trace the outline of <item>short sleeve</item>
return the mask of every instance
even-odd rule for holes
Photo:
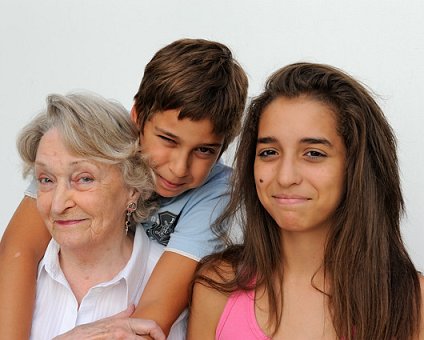
[[[37,183],[35,179],[32,179],[31,183],[30,184],[24,192],[25,195],[35,199],[37,198]]]
[[[223,168],[224,173],[212,179],[199,188],[194,191],[181,212],[180,216],[174,231],[165,250],[175,252],[192,259],[198,262],[203,257],[212,253],[218,249],[221,244],[211,227],[215,220],[220,215],[227,204],[229,199],[228,186],[228,179],[230,172]]]

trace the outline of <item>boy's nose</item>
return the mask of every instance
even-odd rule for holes
[[[189,157],[186,155],[182,155],[180,154],[175,157],[173,161],[170,165],[170,169],[173,174],[177,177],[181,178],[187,176],[189,172]]]

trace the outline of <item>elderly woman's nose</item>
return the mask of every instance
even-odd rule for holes
[[[69,208],[75,205],[73,198],[73,190],[68,183],[58,183],[55,188],[52,196],[51,209],[53,213],[59,214],[65,211]]]

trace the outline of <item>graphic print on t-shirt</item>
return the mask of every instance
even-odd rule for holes
[[[149,238],[157,240],[161,244],[165,246],[168,244],[170,238],[170,234],[174,232],[175,227],[178,220],[178,216],[168,211],[163,212],[158,212],[158,219],[147,228],[146,227],[146,232]]]

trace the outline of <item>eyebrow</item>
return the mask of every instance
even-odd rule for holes
[[[168,131],[158,127],[155,127],[155,129],[159,132],[168,136],[174,139],[179,140],[180,138],[172,133]],[[203,147],[218,147],[216,148],[222,147],[223,144],[221,143],[203,143],[199,145]]]
[[[329,147],[333,147],[333,145],[330,141],[325,138],[311,137],[305,137],[300,140],[301,145],[302,144],[320,144],[325,145]],[[266,136],[268,137],[261,137],[257,139],[257,144],[269,144],[278,143],[278,142],[277,138],[270,136]]]
[[[157,127],[154,128],[159,132],[164,134],[175,139],[179,139],[179,137],[168,131],[164,129]]]
[[[309,138],[305,138],[301,139],[301,143],[304,144],[320,144],[325,145],[329,147],[333,147],[333,145],[330,141],[325,138],[321,138],[307,137]]]
[[[70,163],[71,166],[77,166],[83,163],[88,163],[94,166],[98,167],[95,162],[88,159],[81,159],[83,160],[75,161]],[[34,164],[40,166],[47,166],[47,163],[42,162],[38,161],[35,161]]]
[[[278,140],[274,137],[261,137],[257,139],[257,144],[270,144],[278,142],[276,141]]]

